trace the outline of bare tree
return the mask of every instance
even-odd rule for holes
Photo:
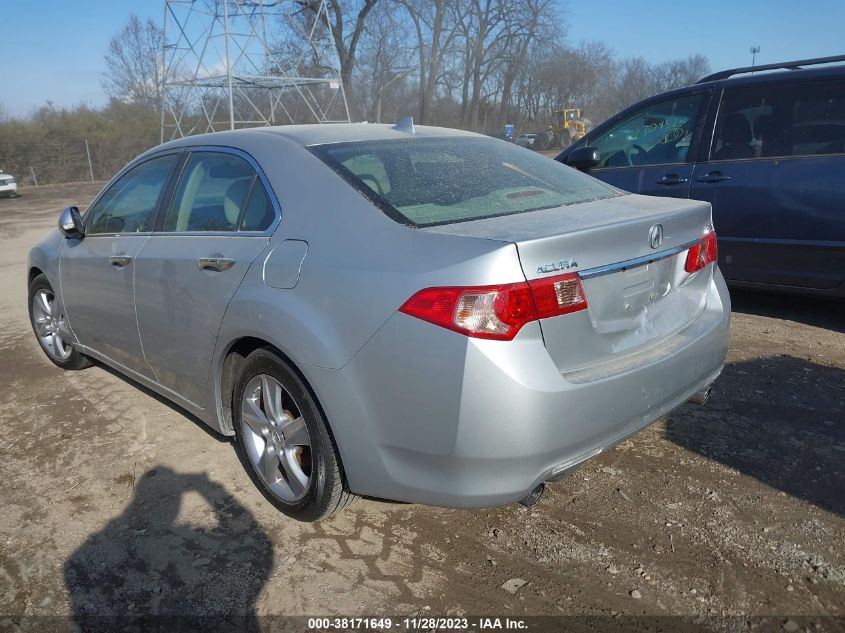
[[[370,16],[365,34],[361,41],[355,75],[356,96],[369,120],[380,122],[386,114],[394,121],[411,111],[408,107],[408,78],[414,71],[414,49],[406,43],[414,39],[413,30],[404,15],[404,8],[397,3],[385,3]],[[384,104],[390,104],[385,111]]]
[[[419,93],[419,123],[431,123],[433,104],[440,79],[441,67],[457,34],[457,24],[454,18],[454,14],[450,9],[455,5],[455,0],[400,0],[412,21],[417,37],[417,46]]]
[[[327,0],[326,4],[329,16],[327,25],[339,60],[341,80],[348,99],[354,94],[352,79],[359,44],[364,33],[368,15],[379,0]],[[313,19],[317,16],[320,6],[319,0],[295,0]]]
[[[499,122],[502,126],[509,121],[512,103],[514,83],[518,74],[524,71],[529,50],[533,46],[543,46],[560,39],[564,34],[563,23],[556,14],[553,0],[519,0],[512,5],[509,12],[508,31],[505,46],[504,65],[500,103],[500,118]]]
[[[694,83],[711,72],[708,60],[703,55],[692,55],[686,58],[667,61],[656,66],[653,71],[656,91],[667,91]]]
[[[105,57],[106,71],[103,78],[103,88],[109,96],[119,101],[141,105],[156,110],[161,102],[163,66],[162,60],[163,30],[150,19],[143,22],[133,13],[124,28],[111,39]]]

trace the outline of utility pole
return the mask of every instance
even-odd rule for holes
[[[94,177],[92,163],[91,159],[89,145],[86,137],[85,142],[86,153],[88,162],[90,177],[92,184],[94,181]]]
[[[755,66],[756,62],[756,55],[761,51],[760,46],[752,46],[749,50],[749,51],[752,55],[752,70]]]

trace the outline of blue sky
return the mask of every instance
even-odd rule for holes
[[[750,64],[749,48],[752,44],[762,47],[757,62],[762,63],[845,53],[845,0],[813,0],[807,3],[784,0],[712,0],[708,2],[656,0],[561,0],[569,25],[568,42],[575,44],[582,40],[604,40],[621,56],[642,56],[653,62],[699,53],[708,56],[713,70]],[[84,103],[99,105],[106,101],[101,86],[104,54],[110,38],[124,25],[131,12],[160,21],[163,13],[161,0],[4,0],[2,10],[3,35],[0,39],[0,58],[6,70],[0,91],[0,104],[9,114],[22,115],[50,100],[58,107]]]

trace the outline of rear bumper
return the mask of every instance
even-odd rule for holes
[[[324,407],[335,434],[351,489],[359,494],[441,506],[476,507],[506,504],[520,499],[540,481],[558,479],[581,463],[634,433],[685,402],[717,377],[723,365],[729,337],[730,298],[718,270],[710,284],[706,309],[692,324],[656,346],[641,364],[614,373],[570,379],[560,374],[546,351],[538,323],[528,324],[511,343],[467,338],[401,314],[395,314],[342,371],[303,368]]]

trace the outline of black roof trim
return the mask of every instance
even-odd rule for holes
[[[747,67],[743,67],[720,71],[709,75],[701,79],[697,83],[699,84],[717,80],[725,79],[737,74],[780,69],[799,70],[805,66],[825,64],[839,62],[845,62],[845,55],[839,55],[819,58],[814,58]]]

